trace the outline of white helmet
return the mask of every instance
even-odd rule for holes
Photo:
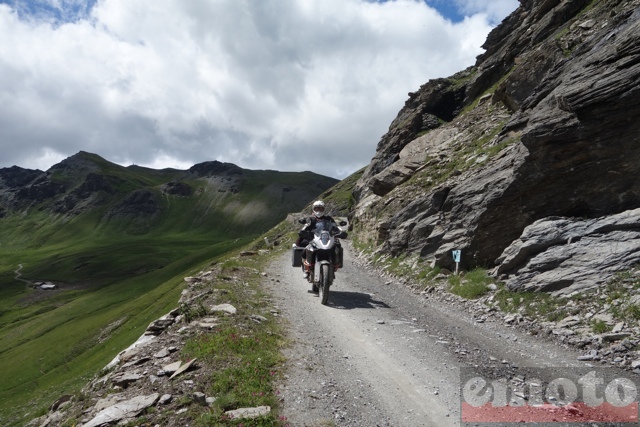
[[[324,214],[325,208],[325,204],[324,202],[319,200],[313,203],[313,214],[318,218],[323,216]]]

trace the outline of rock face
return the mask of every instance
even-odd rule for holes
[[[433,259],[436,265],[452,268],[451,249],[462,249],[462,268],[491,267],[510,258],[501,255],[520,235],[527,242],[534,229],[523,230],[535,222],[549,217],[566,217],[567,234],[572,234],[571,228],[585,226],[571,218],[596,219],[640,208],[640,123],[636,118],[640,113],[640,1],[602,0],[594,3],[585,0],[522,0],[520,7],[490,34],[485,44],[486,51],[471,68],[449,78],[431,81],[412,94],[378,145],[376,154],[355,188],[357,203],[351,219],[365,241],[378,245],[378,251],[395,254],[409,252]],[[521,281],[508,281],[512,286],[554,290],[562,288],[557,276],[546,281],[538,274],[540,281],[528,287]],[[629,239],[628,230],[622,234],[608,233],[608,239]],[[598,282],[576,276],[563,283]],[[500,274],[511,270],[511,265],[498,267]],[[611,270],[626,267],[612,262]],[[553,261],[539,267],[549,270]],[[595,253],[595,258],[584,262],[599,262]]]
[[[614,273],[622,269],[630,269],[640,262],[640,208],[597,219],[583,220],[556,217],[547,218],[537,221],[525,229],[521,237],[512,243],[498,260],[497,274],[504,280],[511,289],[553,291],[559,294],[566,294],[595,288],[613,277]]]
[[[173,182],[168,183],[163,186],[163,192],[167,194],[187,197],[192,195],[193,192],[191,187],[187,184],[182,182],[171,181]]]
[[[146,219],[152,218],[160,211],[160,203],[156,194],[150,190],[144,189],[139,189],[132,192],[128,195],[116,206],[107,213],[106,217],[109,218],[121,216],[142,217]]]

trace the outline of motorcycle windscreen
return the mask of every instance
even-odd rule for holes
[[[314,233],[318,235],[323,231],[325,231],[329,232],[334,226],[334,225],[333,221],[327,220],[318,220],[315,225]]]

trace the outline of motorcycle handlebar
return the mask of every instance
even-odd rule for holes
[[[347,238],[348,234],[346,231],[342,231],[337,229],[331,232],[331,234],[335,237],[345,239],[343,238]],[[311,231],[302,230],[298,232],[298,236],[302,238],[306,238],[311,239],[313,238],[313,232]]]

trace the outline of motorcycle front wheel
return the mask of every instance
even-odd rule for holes
[[[331,283],[331,279],[330,272],[328,264],[322,264],[320,274],[321,282],[319,288],[319,295],[322,305],[326,305],[328,303],[329,289]]]

